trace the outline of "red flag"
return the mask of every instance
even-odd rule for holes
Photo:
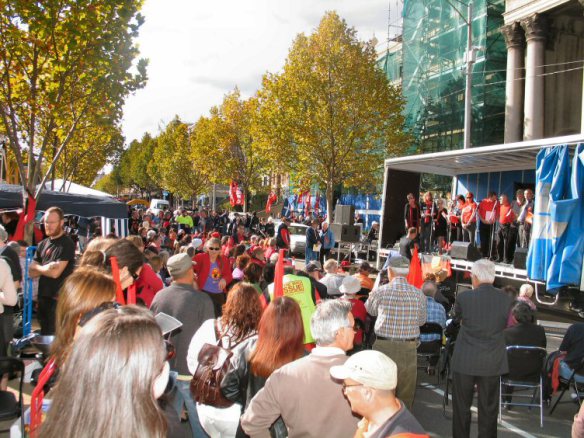
[[[20,213],[19,218],[15,232],[12,238],[13,241],[23,240],[24,236],[25,226],[30,222],[34,220],[35,216],[36,205],[36,201],[31,195],[29,195],[25,214],[24,210]]]
[[[229,193],[230,204],[233,208],[237,203],[237,190],[238,188],[237,183],[232,180],[230,184],[230,188]]]
[[[110,261],[111,265],[112,275],[113,279],[116,284],[116,300],[119,304],[124,305],[126,304],[125,301],[121,284],[120,273],[118,262],[116,257],[111,257]]]
[[[305,203],[305,214],[308,215],[310,211],[311,203],[311,194],[309,190],[306,194]]]
[[[284,295],[283,290],[284,265],[285,250],[280,248],[279,255],[278,260],[276,264],[275,270],[274,285],[274,298],[280,297]]]
[[[423,281],[421,263],[418,252],[418,248],[415,246],[412,256],[409,273],[407,279],[408,283],[412,285],[417,288],[421,288]]]
[[[304,200],[304,196],[305,192],[301,190],[297,198],[297,205],[302,204],[303,204]]]
[[[320,196],[321,195],[317,194],[315,200],[314,211],[318,213],[320,210]]]
[[[266,207],[266,213],[270,213],[271,211],[271,206],[278,200],[277,196],[274,192],[270,192],[270,193],[267,200]]]

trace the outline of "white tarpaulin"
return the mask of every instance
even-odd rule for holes
[[[80,185],[72,182],[61,179],[54,179],[54,190],[52,187],[52,181],[45,182],[44,189],[49,190],[53,190],[59,192],[69,193],[74,194],[95,196],[102,197],[113,197],[111,194]]]

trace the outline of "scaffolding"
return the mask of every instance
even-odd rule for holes
[[[467,28],[465,22],[466,9],[459,4],[441,0],[404,0],[401,56],[390,50],[378,60],[391,82],[397,81],[396,75],[401,75],[402,91],[406,102],[405,109],[406,128],[414,134],[415,142],[408,154],[436,152],[463,148],[465,73],[465,55],[467,40]],[[474,147],[503,143],[505,94],[506,46],[500,29],[503,25],[504,0],[474,0],[473,5],[472,30],[473,44],[478,50],[472,73],[472,128],[471,143]]]

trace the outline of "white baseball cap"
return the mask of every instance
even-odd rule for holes
[[[339,287],[339,291],[344,294],[351,295],[358,293],[361,289],[361,284],[360,280],[352,276],[348,276],[343,278],[341,286]]]
[[[372,350],[365,350],[352,355],[343,365],[331,367],[330,372],[331,376],[338,380],[350,379],[374,389],[387,390],[395,390],[397,383],[397,366],[394,361],[384,354],[378,351]]]

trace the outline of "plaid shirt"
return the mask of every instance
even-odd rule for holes
[[[426,322],[426,309],[427,305],[426,298],[421,291],[408,283],[404,277],[396,277],[391,283],[379,287],[371,292],[365,305],[369,314],[377,317],[375,325],[375,333],[379,336],[395,339],[411,339],[418,338],[420,334],[419,327]]]
[[[440,324],[444,329],[446,325],[446,315],[445,310],[443,306],[437,302],[431,297],[427,297],[427,323],[436,323]],[[426,335],[420,335],[420,342],[428,342],[438,340],[440,340],[440,336],[436,334],[430,334]]]

